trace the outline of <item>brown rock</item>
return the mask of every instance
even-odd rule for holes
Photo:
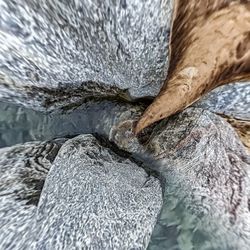
[[[170,65],[167,79],[163,87],[153,103],[149,106],[139,121],[135,129],[135,133],[139,132],[144,128],[155,122],[171,115],[189,106],[211,90],[221,85],[236,81],[249,79],[250,75],[250,4],[248,1],[202,0],[183,0],[185,1],[176,0],[175,4],[171,34],[170,49]]]

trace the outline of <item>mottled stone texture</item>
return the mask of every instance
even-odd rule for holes
[[[250,243],[250,157],[229,124],[216,115],[198,108],[190,108],[150,128],[138,137],[133,136],[132,127],[146,106],[105,101],[101,102],[88,102],[71,112],[66,111],[62,114],[42,114],[24,109],[0,104],[0,144],[4,145],[29,140],[71,136],[81,133],[98,133],[125,151],[130,152],[132,156],[90,135],[84,135],[68,140],[58,140],[28,143],[0,150],[0,249],[77,249],[81,248],[98,249],[146,249],[150,240],[149,249],[218,250],[229,250],[233,249],[248,250]],[[93,97],[134,99],[140,97],[156,96],[166,76],[168,38],[172,8],[172,0],[145,0],[95,1],[75,0],[71,1],[41,0],[1,0],[0,8],[0,96],[2,100],[18,103],[37,109],[55,110],[63,107],[69,109]],[[195,106],[242,120],[250,120],[250,83],[224,86],[212,92]],[[157,220],[162,202],[162,190],[163,186],[163,207]],[[145,168],[156,173],[154,178]],[[151,241],[150,236],[156,222]]]
[[[42,141],[55,138],[68,137],[72,137],[80,134],[95,133],[107,137],[114,136],[118,127],[115,126],[118,124],[123,131],[133,122],[138,118],[144,109],[146,105],[134,105],[127,103],[112,101],[102,101],[98,102],[89,102],[80,106],[73,110],[66,111],[62,113],[44,113],[16,105],[0,102],[0,147],[10,146],[19,143],[36,140]]]
[[[145,249],[148,244],[158,214],[162,204],[162,192],[160,181],[141,168],[142,163],[129,159],[129,154],[116,149],[114,153],[102,140],[100,142],[91,135],[83,135],[67,141],[63,140],[40,143],[41,142],[28,143],[0,150],[0,249],[79,249],[83,248],[96,249]]]
[[[151,233],[161,206],[161,188],[160,183],[156,178],[149,175],[135,163],[128,159],[118,155],[108,148],[99,144],[99,142],[92,135],[81,135],[67,142],[62,146],[47,178],[45,184],[38,207],[37,218],[37,223],[34,229],[36,237],[36,242],[35,249],[78,249],[77,247],[85,249],[145,249],[149,241]]]
[[[53,161],[60,147],[65,140],[61,139],[48,142],[32,142],[7,148],[0,149],[0,249],[28,249],[26,244],[32,239],[32,227],[36,213],[36,209],[44,182]]]
[[[108,100],[103,100],[95,101],[93,100],[72,109],[61,112],[44,113],[13,104],[0,102],[0,147],[13,145],[17,143],[22,143],[27,141],[36,140],[43,141],[57,137],[74,136],[79,134],[92,133],[97,133],[105,136],[109,138],[121,135],[124,139],[127,138],[130,143],[135,146],[134,140],[137,140],[131,133],[131,126],[140,116],[148,104],[139,103],[135,104]],[[250,117],[250,84],[244,83],[238,84],[229,84],[216,89],[206,96],[193,106],[203,108],[222,115],[229,120],[236,121],[232,123],[241,136],[245,145],[249,145],[249,135],[250,131],[249,127]],[[121,148],[121,143],[126,143],[119,139],[118,143]],[[122,130],[126,135],[122,135]],[[127,134],[131,134],[130,138]]]
[[[168,40],[172,8],[172,0],[135,0],[104,1],[100,0],[89,1],[81,0],[64,1],[52,0],[47,1],[43,0],[1,0],[0,5],[0,95],[2,99],[13,101],[38,108],[42,106],[53,109],[59,106],[63,106],[81,101],[90,96],[113,96],[120,95],[133,98],[156,95],[166,76],[166,67],[168,51]]]
[[[161,189],[159,181],[140,168],[141,164],[159,177],[163,190],[164,204],[157,220],[148,249],[224,249],[247,249],[250,244],[250,214],[249,210],[250,188],[250,157],[232,127],[220,117],[210,112],[197,108],[190,108],[160,123],[135,139],[132,133],[133,122],[137,119],[142,109],[136,107],[129,109],[127,105],[112,105],[112,111],[117,115],[111,119],[107,111],[96,117],[92,122],[99,118],[99,132],[123,150],[132,153],[133,157],[126,153],[89,135],[83,135],[67,141],[61,148],[48,174],[38,207],[28,203],[28,199],[22,199],[13,206],[17,199],[11,196],[16,184],[4,181],[11,173],[3,177],[1,191],[6,192],[1,201],[2,211],[8,215],[3,218],[5,225],[1,234],[4,249],[14,249],[6,247],[7,243],[15,244],[14,235],[21,234],[17,238],[21,243],[21,237],[36,249],[53,249],[62,246],[66,249],[81,246],[97,249],[121,249],[146,248],[161,205]],[[17,159],[10,149],[1,149],[9,151],[8,156],[3,155],[2,168],[6,165],[9,171],[16,171],[16,160],[29,158],[27,154]],[[41,194],[32,187],[32,193],[37,197]],[[31,179],[18,177],[16,183]],[[38,166],[44,161],[34,160],[34,166]],[[43,151],[36,150],[35,155],[39,156]],[[18,190],[26,190],[26,186],[21,185]],[[6,228],[12,229],[6,238]]]
[[[246,120],[250,120],[250,82],[243,82],[241,83],[236,83],[222,86],[214,90],[205,96],[201,101],[200,101],[193,105],[213,112],[222,114],[239,119]]]
[[[240,139],[244,145],[248,148],[248,149],[250,153],[250,120],[241,120],[226,116],[222,115],[221,115],[228,123],[232,125],[232,126],[235,130],[239,136]]]
[[[135,139],[131,131],[133,124],[133,119],[121,121],[113,125],[112,131],[109,135],[109,139],[114,142],[121,148],[132,153],[138,158],[147,162],[148,166],[159,174],[164,190],[164,203],[148,249],[193,249],[197,250],[210,249],[239,249],[248,250],[250,243],[250,171],[250,155],[240,141],[238,136],[232,127],[222,118],[210,112],[197,108],[190,108],[174,116],[163,121],[143,135]]]
[[[249,250],[250,239],[250,156],[240,141],[232,127],[221,118],[207,111],[196,109],[189,109],[174,117],[159,124],[154,130],[147,144],[147,148],[158,162],[156,168],[165,180],[164,205],[152,238],[149,249],[200,249],[240,249]]]

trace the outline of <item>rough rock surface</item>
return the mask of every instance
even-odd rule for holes
[[[249,153],[240,141],[238,136],[232,127],[222,118],[210,112],[197,108],[190,108],[162,122],[154,128],[150,136],[143,135],[135,140],[131,131],[133,124],[133,119],[121,120],[112,127],[113,132],[109,134],[109,139],[114,142],[122,149],[132,153],[138,159],[146,161],[148,166],[159,174],[164,190],[164,204],[148,249],[195,249],[199,250],[208,249],[239,249],[248,250],[250,242],[250,211],[249,207],[250,193],[250,157]]]
[[[218,116],[198,108],[190,108],[150,129],[136,139],[133,135],[132,128],[145,106],[105,101],[101,103],[88,102],[72,111],[61,114],[43,114],[23,108],[1,105],[0,109],[6,109],[6,116],[0,115],[0,144],[4,146],[23,141],[76,135],[82,133],[99,133],[122,149],[133,154],[133,158],[109,147],[90,135],[84,135],[67,141],[62,147],[50,171],[37,209],[37,205],[46,176],[59,149],[66,140],[54,140],[50,142],[34,142],[0,150],[0,249],[26,249],[32,245],[34,249],[83,247],[106,249],[116,248],[121,249],[144,249],[148,244],[162,200],[160,182],[139,166],[143,160],[151,170],[157,173],[164,189],[164,203],[150,242],[149,249],[180,249],[187,250],[220,249],[224,250],[235,249],[248,250],[250,243],[250,157],[230,126]],[[69,109],[91,97],[118,98],[132,99],[157,95],[167,72],[168,36],[172,9],[171,0],[164,0],[78,1],[37,0],[26,1],[2,0],[0,4],[0,96],[2,100],[18,103],[34,108],[52,110],[64,107]],[[213,91],[195,106],[238,119],[250,120],[250,85],[243,83],[236,85],[227,85]]]
[[[44,113],[19,106],[0,102],[0,147],[4,147],[35,140],[43,141],[55,138],[68,137],[89,133],[97,133],[108,138],[110,134],[114,133],[113,128],[117,130],[116,124],[121,124],[122,120],[126,123],[133,122],[139,117],[146,105],[134,105],[126,103],[113,101],[101,101],[99,102],[89,102],[73,110],[66,111],[62,113]]]
[[[103,146],[91,135],[82,135],[67,141],[60,150],[54,162],[46,181],[43,189],[38,207],[37,218],[37,222],[34,228],[36,239],[35,249],[77,249],[77,247],[87,249],[144,249],[147,245],[158,213],[161,207],[161,188],[159,180],[151,176],[129,159],[119,156],[107,147]]]
[[[164,205],[148,249],[195,249],[199,250],[208,249],[240,249],[245,250],[249,249],[250,240],[250,155],[243,146],[232,127],[221,118],[214,114],[200,109],[189,109],[174,117],[159,124],[154,130],[147,144],[147,149],[157,161],[156,168],[165,180]]]
[[[110,149],[104,142],[100,142],[91,135],[82,135],[68,141],[61,146],[65,140],[57,140],[52,142],[42,143],[37,142],[1,149],[0,166],[0,216],[0,249],[76,249],[89,247],[89,249],[144,249],[148,244],[158,214],[162,205],[162,190],[159,180],[152,176],[141,167],[142,163],[128,159],[129,155],[116,149],[117,154]]]
[[[124,130],[131,127],[132,123],[140,117],[147,105],[143,103],[131,104],[123,102],[104,100],[95,101],[93,100],[74,108],[62,112],[44,113],[13,104],[0,102],[0,147],[13,145],[17,143],[21,143],[34,140],[42,141],[52,139],[56,137],[74,136],[79,134],[92,133],[96,133],[101,134],[109,138],[113,134],[119,129]],[[249,145],[248,141],[250,130],[248,125],[250,120],[250,84],[244,83],[226,85],[214,90],[193,106],[198,107],[217,113],[224,115],[229,118],[236,119],[238,123],[232,123],[241,136],[242,133],[246,139],[242,138],[246,145]],[[119,124],[119,128],[115,125]]]
[[[239,136],[243,144],[248,148],[248,149],[250,153],[250,120],[241,120],[226,116],[222,116],[227,122],[231,124]]]
[[[41,0],[26,1],[4,0],[0,2],[0,97],[6,100],[13,101],[38,108],[44,107],[53,109],[59,106],[64,106],[81,101],[90,96],[100,96],[107,97],[120,95],[133,98],[156,95],[166,76],[167,70],[168,40],[172,9],[172,0],[143,1],[137,0],[104,1],[100,0],[89,1],[81,0],[65,1],[51,0],[47,1]]]
[[[53,160],[65,139],[48,142],[31,142],[7,148],[0,149],[0,249],[22,249],[29,239],[31,235],[31,230],[36,212],[36,209],[44,182]]]
[[[199,107],[217,113],[223,114],[227,116],[239,119],[246,120],[250,120],[250,82],[243,82],[241,83],[235,83],[227,85],[222,86],[214,90],[208,94],[200,101],[193,105],[196,107]]]

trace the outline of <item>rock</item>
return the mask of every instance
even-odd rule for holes
[[[110,135],[116,133],[117,125],[121,126],[122,122],[129,125],[129,122],[134,122],[135,120],[141,113],[145,107],[145,105],[134,105],[126,103],[113,101],[104,100],[97,102],[95,101],[91,102],[91,101],[78,107],[73,110],[65,111],[62,113],[44,113],[36,111],[23,107],[12,104],[2,103],[0,101],[0,147],[4,147],[35,140],[43,141],[62,137],[73,137],[80,134],[93,133],[97,133],[108,138],[113,136]],[[122,125],[125,129],[129,126]]]
[[[27,249],[25,246],[30,238],[32,232],[31,230],[36,213],[37,205],[45,179],[50,168],[53,160],[62,144],[65,140],[61,139],[48,142],[31,142],[7,148],[0,149],[0,249]]]
[[[36,0],[18,4],[13,0],[5,0],[0,3],[1,10],[0,17],[0,98],[5,101],[21,104],[38,110],[56,110],[67,107],[69,109],[86,101],[90,98],[114,98],[130,100],[153,97],[158,93],[167,75],[168,41],[172,9],[172,0],[139,1],[125,0],[114,2],[110,0],[105,2],[98,0],[92,1],[76,0],[69,2],[54,0],[44,1]],[[226,86],[224,94],[217,95],[211,94],[210,99],[200,103],[199,106],[213,111],[224,112],[233,117],[249,116],[248,110],[243,111],[232,88]],[[242,97],[240,103],[245,105],[249,102],[247,94],[249,90],[245,90],[245,94],[241,92]],[[232,101],[223,97],[230,94]]]
[[[199,109],[188,109],[174,117],[159,124],[154,130],[147,144],[147,149],[157,161],[155,168],[162,176],[165,181],[164,204],[152,237],[149,249],[244,249],[248,250],[250,242],[250,209],[249,205],[250,195],[250,156],[239,140],[233,129],[221,118],[207,111]]]
[[[227,116],[242,120],[250,120],[250,83],[243,82],[241,83],[236,83],[219,87],[208,94],[200,101],[193,105],[196,107],[199,107],[216,113],[223,114]]]
[[[150,175],[142,168],[137,166],[137,164],[126,157],[117,155],[110,149],[100,144],[100,142],[91,135],[82,135],[67,141],[62,147],[59,152],[47,177],[40,199],[37,212],[36,223],[33,230],[35,239],[34,249],[139,249],[144,249],[148,244],[157,216],[162,204],[161,189],[160,182],[154,177]]]
[[[105,136],[108,138],[121,135],[121,130],[128,134],[132,125],[140,116],[146,107],[146,103],[131,104],[123,102],[104,100],[97,101],[93,100],[79,106],[61,112],[45,113],[40,112],[16,105],[0,102],[0,147],[9,146],[19,143],[23,143],[28,141],[37,140],[42,141],[52,139],[56,137],[74,136],[79,134],[92,133],[97,133]],[[245,83],[239,84],[230,84],[214,90],[202,100],[193,106],[202,108],[219,114],[226,118],[235,128],[245,145],[249,146],[249,131],[250,111],[249,107],[250,85]],[[129,138],[131,145],[135,145],[134,142],[135,137],[131,135]]]
[[[0,98],[9,101],[23,104],[36,109],[48,109],[52,110],[62,106],[68,106],[73,103],[78,103],[89,97],[108,97],[121,96],[127,99],[156,95],[166,76],[167,70],[168,40],[172,9],[172,0],[143,1],[137,0],[105,1],[97,0],[93,1],[75,0],[70,2],[54,0],[44,1],[36,0],[17,3],[13,0],[5,0],[0,3],[0,25]]]
[[[248,250],[250,242],[250,187],[250,156],[232,127],[222,118],[210,112],[197,108],[190,108],[164,121],[153,128],[150,135],[143,135],[137,139],[132,139],[131,129],[133,122],[122,121],[114,125],[112,129],[116,132],[110,135],[109,139],[117,144],[122,149],[130,152],[138,159],[146,162],[150,169],[157,172],[164,188],[164,203],[150,242],[148,249],[195,249],[199,250],[208,249],[239,249]]]
[[[56,140],[49,142],[32,142],[7,148],[0,149],[0,181],[1,185],[0,192],[0,249],[73,249],[89,247],[95,249],[144,249],[148,244],[158,214],[162,205],[162,192],[161,185],[158,179],[142,168],[143,163],[133,160],[130,155],[113,147],[111,149],[104,141],[95,139],[92,135],[81,135],[65,143],[65,139]]]
[[[230,117],[225,116],[224,119],[232,125],[239,136],[242,142],[248,149],[250,152],[250,120],[248,121],[235,119]]]
[[[111,154],[115,163],[115,169],[112,173],[116,173],[121,160],[115,160],[122,158],[130,174],[130,178],[134,178],[138,165],[137,161],[146,163],[146,167],[157,173],[164,189],[164,204],[148,249],[176,248],[183,249],[224,249],[248,249],[250,237],[249,232],[249,176],[250,157],[230,125],[217,115],[199,108],[190,108],[166,120],[151,128],[137,138],[133,136],[132,129],[133,125],[143,110],[143,106],[106,101],[99,103],[91,103],[83,111],[81,107],[52,119],[42,118],[41,123],[48,121],[44,131],[51,131],[44,136],[53,136],[68,132],[68,124],[74,133],[86,131],[100,134],[123,150],[130,152],[130,156],[118,156],[112,153],[113,149],[99,144],[100,142],[89,135],[76,138],[78,142],[74,143],[74,138],[62,147],[68,148],[64,156],[59,153],[48,179],[39,207],[39,211],[33,230],[38,237],[36,247],[42,247],[47,244],[53,246],[58,241],[47,240],[45,235],[51,232],[52,236],[57,229],[60,233],[54,236],[60,238],[64,232],[60,231],[60,225],[66,225],[70,219],[77,220],[77,211],[83,204],[74,205],[80,200],[78,191],[90,196],[92,191],[87,188],[83,190],[78,187],[90,185],[98,185],[94,182],[88,183],[88,179],[79,179],[74,169],[80,173],[83,162],[92,162],[92,156],[101,159],[105,159],[103,165],[94,164],[101,169],[105,167],[106,156]],[[65,222],[57,213],[51,220],[58,226],[54,229],[53,226],[43,227],[50,219],[46,216],[50,210],[55,211],[61,210],[65,216]],[[78,189],[68,193],[56,193],[60,186],[65,187],[69,178]],[[80,150],[76,150],[80,138],[86,140],[91,146],[88,152],[80,153],[83,148],[80,143]],[[63,200],[72,197],[73,201],[65,206],[56,205],[53,200],[56,196]],[[146,247],[154,222],[150,221],[151,228],[142,236],[137,234],[140,240],[144,237],[145,241],[141,247]],[[100,198],[97,193],[110,193],[107,189],[101,190],[99,189],[94,197]],[[65,167],[65,173],[58,172],[59,165]],[[109,199],[106,207],[112,206],[113,200]],[[82,224],[75,224],[75,230],[80,229]],[[69,164],[65,165],[59,163],[66,159]],[[62,244],[70,244],[71,236],[66,236],[70,240]],[[61,182],[54,181],[57,176]],[[115,185],[113,193],[118,192]],[[125,183],[129,185],[130,181],[126,179]],[[73,170],[67,170],[73,165]],[[69,196],[74,191],[76,195]],[[146,173],[142,168],[142,175]],[[71,211],[72,206],[77,208]],[[69,157],[72,151],[73,156]],[[62,178],[67,175],[67,179]],[[82,180],[84,184],[79,184]],[[82,244],[87,244],[85,240]],[[90,211],[85,209],[86,213]]]
[[[250,150],[250,83],[235,83],[237,84],[232,84],[220,87],[221,88],[216,89],[208,94],[204,99],[193,105],[196,107],[200,107],[204,109],[209,110],[218,114],[221,116],[234,127],[244,145]]]

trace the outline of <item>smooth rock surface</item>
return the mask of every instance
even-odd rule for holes
[[[65,140],[61,139],[48,142],[31,142],[7,148],[0,149],[0,249],[6,250],[9,249],[28,249],[26,244],[32,239],[32,228],[40,195],[46,176],[57,153],[62,144]]]
[[[142,168],[137,166],[136,163],[125,157],[119,156],[110,149],[102,145],[91,135],[81,135],[66,142],[60,150],[47,177],[39,202],[36,223],[33,230],[36,238],[34,248],[41,249],[145,249],[149,241],[157,216],[162,204],[161,188],[160,183],[155,177],[151,176]]]
[[[21,103],[37,109],[52,109],[80,102],[91,96],[103,97],[120,96],[133,99],[138,97],[153,96],[157,94],[166,76],[167,70],[168,40],[172,9],[172,0],[135,0],[104,1],[100,0],[89,1],[83,0],[64,1],[52,0],[47,1],[41,0],[24,1],[18,0],[1,0],[0,5],[0,98],[12,102]]]
[[[116,125],[121,125],[121,121],[129,124],[129,121],[134,122],[142,112],[146,106],[138,104],[134,105],[122,102],[112,101],[99,101],[97,102],[89,102],[80,106],[73,110],[66,111],[62,113],[45,113],[36,111],[12,104],[0,102],[0,147],[4,147],[35,140],[43,141],[55,138],[68,137],[72,137],[80,134],[95,133],[102,135],[108,138],[114,133],[117,128]]]

